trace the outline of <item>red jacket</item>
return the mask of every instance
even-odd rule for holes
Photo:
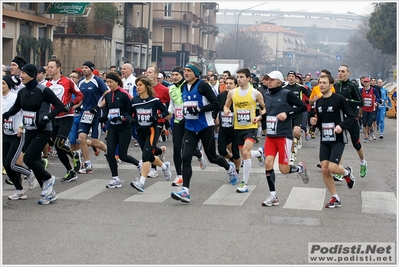
[[[50,88],[61,101],[64,105],[64,106],[70,102],[73,102],[74,104],[75,105],[79,103],[83,100],[83,93],[82,93],[74,82],[66,77],[62,75],[61,74],[61,78],[57,81],[55,81],[51,79],[47,82],[46,87]],[[61,112],[54,118],[60,118],[68,116],[74,116],[74,110],[72,109],[68,111],[70,112]],[[72,98],[73,93],[75,95],[75,99],[73,101]],[[52,109],[54,108],[53,106]]]

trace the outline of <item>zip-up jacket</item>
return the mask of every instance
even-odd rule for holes
[[[357,86],[349,80],[345,80],[347,81],[339,81],[334,84],[335,92],[336,93],[342,95],[347,100],[349,104],[355,112],[356,115],[356,110],[363,106],[364,104],[361,95]]]

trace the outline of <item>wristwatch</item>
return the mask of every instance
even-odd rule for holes
[[[48,121],[49,119],[47,115],[43,117],[43,120]]]

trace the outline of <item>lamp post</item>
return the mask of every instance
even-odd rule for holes
[[[254,35],[256,32],[258,26],[262,24],[266,24],[272,21],[279,20],[279,19],[283,19],[286,17],[277,17],[279,18],[275,18],[267,21],[262,21],[254,26],[251,32],[252,32],[252,47],[251,45],[252,49],[251,48],[252,52],[253,53],[254,48],[253,50]],[[251,63],[251,67],[254,66],[253,58],[252,56]],[[266,36],[266,40],[267,38],[267,37],[270,35]],[[268,29],[270,29],[269,27]]]
[[[245,11],[253,8],[267,3],[268,2],[264,2],[264,3],[259,4],[245,9],[240,11],[237,15],[236,32],[236,41],[235,54],[239,53],[238,52],[238,41],[239,25],[239,19],[241,14]]]
[[[346,12],[349,14],[356,15],[365,19],[368,19],[368,17],[362,15],[349,11]]]

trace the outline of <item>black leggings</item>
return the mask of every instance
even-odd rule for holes
[[[240,151],[239,151],[237,139],[235,133],[234,128],[227,128],[221,127],[219,128],[218,147],[218,153],[223,156],[227,156],[228,153],[226,149],[227,145],[230,143],[232,144],[231,149],[232,149],[233,159],[239,159],[240,157]]]
[[[24,149],[25,153],[23,158],[24,162],[33,172],[41,187],[43,186],[43,182],[51,178],[51,174],[46,171],[43,166],[41,162],[41,153],[51,135],[51,131],[26,130],[26,139]]]
[[[359,123],[352,123],[348,129],[347,129],[350,134],[353,147],[358,151],[362,148],[362,146],[360,140],[360,130],[358,124]],[[356,120],[359,120],[357,117]]]
[[[130,163],[138,166],[139,162],[137,159],[127,154],[131,139],[131,135],[132,129],[130,126],[124,129],[116,129],[111,126],[108,128],[107,141],[107,158],[110,168],[112,176],[114,177],[118,176],[118,172],[117,163],[115,157],[115,150],[117,145],[119,144],[119,157],[122,161]]]
[[[54,142],[54,145],[56,149],[59,159],[66,169],[68,171],[73,169],[71,165],[69,160],[68,155],[72,158],[73,157],[73,153],[69,146],[64,145],[67,139],[73,124],[74,120],[74,116],[67,116],[69,117],[57,118],[52,121],[52,128],[53,126],[52,134]]]
[[[192,172],[191,161],[196,149],[199,140],[202,140],[203,149],[210,163],[214,163],[224,168],[228,171],[230,167],[229,163],[221,156],[216,153],[216,149],[214,135],[214,126],[210,126],[197,133],[190,131],[186,129],[183,138],[183,149],[182,153],[183,169],[183,187],[189,188]]]
[[[177,175],[182,175],[182,142],[185,131],[185,121],[183,121],[179,123],[174,123],[172,139],[173,143],[173,159]],[[193,156],[195,156],[199,159],[201,157],[201,153],[199,149],[195,149]]]
[[[23,188],[21,184],[19,179],[21,174],[28,176],[30,175],[30,170],[20,165],[17,165],[16,162],[20,155],[22,151],[25,140],[25,134],[23,134],[19,137],[16,135],[9,135],[3,134],[3,148],[2,146],[3,152],[3,165],[6,171],[8,176],[11,180],[17,190],[22,190]]]
[[[156,146],[159,136],[159,128],[153,126],[149,126],[151,127],[137,129],[137,140],[139,143],[140,147],[142,151],[142,161],[145,162],[151,162],[151,163],[155,161],[155,159],[154,155],[160,155],[162,152],[162,150]]]

